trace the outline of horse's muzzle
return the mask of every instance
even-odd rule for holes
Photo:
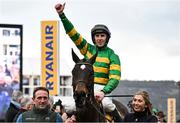
[[[76,107],[81,108],[85,106],[86,104],[87,98],[87,94],[84,92],[76,92],[78,91],[74,92],[74,95],[73,96],[75,101]]]

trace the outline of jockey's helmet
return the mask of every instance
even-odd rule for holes
[[[98,24],[94,26],[91,30],[91,35],[93,43],[95,44],[95,37],[94,39],[95,34],[100,33],[106,33],[107,35],[106,43],[107,45],[111,36],[111,34],[109,30],[106,25],[102,24]]]

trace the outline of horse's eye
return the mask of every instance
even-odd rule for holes
[[[76,69],[75,68],[72,70],[72,74],[75,74],[76,73]]]
[[[74,72],[74,68],[71,72],[73,73]]]

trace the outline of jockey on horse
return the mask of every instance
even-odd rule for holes
[[[111,34],[109,30],[106,26],[102,24],[98,24],[93,27],[91,31],[92,40],[94,44],[94,45],[91,44],[86,41],[76,30],[72,24],[67,18],[64,13],[65,3],[63,5],[58,3],[55,7],[55,8],[60,17],[66,32],[77,47],[80,51],[83,56],[87,59],[90,59],[97,51],[98,49],[98,55],[97,55],[95,63],[93,64],[94,70],[94,85],[95,97],[98,102],[102,102],[104,108],[106,112],[111,112],[111,113],[114,117],[114,121],[116,122],[121,121],[121,117],[120,117],[115,105],[113,104],[111,99],[107,97],[105,97],[106,94],[110,94],[118,85],[121,77],[121,69],[119,55],[115,54],[113,50],[107,46],[110,38]]]

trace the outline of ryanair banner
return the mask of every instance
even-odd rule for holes
[[[49,91],[51,96],[52,95],[58,95],[59,78],[58,65],[58,21],[41,21],[41,50],[42,48],[41,55],[41,82],[42,86],[47,88]]]

